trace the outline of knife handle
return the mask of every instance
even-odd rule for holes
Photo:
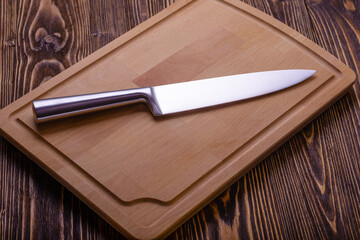
[[[145,102],[150,108],[154,115],[161,115],[156,103],[153,99],[153,92],[151,87],[147,87],[145,88],[139,88],[116,91],[97,93],[64,97],[52,98],[48,99],[34,100],[32,105],[34,114],[35,121],[39,123],[71,116],[80,115],[86,113],[120,106],[137,102]]]

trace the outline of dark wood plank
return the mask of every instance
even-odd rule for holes
[[[178,239],[295,238],[317,239],[324,238],[360,239],[360,212],[359,81],[350,92],[221,195],[172,234],[169,239]],[[171,4],[171,0],[102,1],[88,0],[67,1],[29,0],[2,1],[0,7],[0,50],[1,79],[0,92],[1,99],[0,106],[4,107],[61,71],[70,66]],[[35,239],[123,239],[121,235],[85,205],[7,142],[0,137],[0,239],[30,238]],[[287,0],[283,1],[253,0],[243,0],[248,3],[278,19],[306,36],[336,56],[359,74],[359,27],[359,1],[320,0],[314,1]]]

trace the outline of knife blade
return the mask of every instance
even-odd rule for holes
[[[34,100],[32,105],[34,114],[35,121],[39,123],[61,118],[82,114],[107,108],[117,107],[123,105],[141,101],[146,103],[155,116],[159,116],[181,112],[233,102],[275,92],[295,85],[305,80],[310,77],[316,72],[315,70],[295,69],[283,70],[249,73],[198,80],[186,82],[149,87],[139,88],[72,96]]]

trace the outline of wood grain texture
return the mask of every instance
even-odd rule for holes
[[[352,91],[249,173],[222,195],[173,233],[169,238],[309,238],[359,238],[359,202],[359,121],[358,82]],[[73,64],[166,6],[169,2],[132,1],[124,2],[102,1],[101,5],[95,1],[53,2],[15,1],[10,3],[1,2],[1,63],[1,107],[7,105],[63,69]],[[122,239],[119,234],[58,183],[31,162],[8,143],[1,139],[1,188],[0,231],[2,239],[30,238],[37,239],[81,238],[98,239]],[[359,73],[359,43],[358,2],[344,2],[263,1],[249,2],[276,17],[324,47]],[[47,26],[35,22],[48,12],[52,12],[50,21],[56,22],[60,29],[47,30]],[[62,22],[67,26],[71,25],[72,29],[64,28]],[[124,4],[115,8],[114,4]]]

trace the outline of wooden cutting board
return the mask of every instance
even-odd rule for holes
[[[269,16],[239,1],[233,0],[197,0],[178,2],[83,60],[41,85],[35,90],[0,111],[0,133],[69,189],[127,237],[147,239],[166,236],[244,174],[347,90],[355,80],[355,73],[328,53],[303,36]],[[276,93],[232,104],[172,116],[155,118],[144,105],[138,104],[39,125],[34,124],[31,102],[35,99],[148,86],[251,72],[293,68],[318,70],[315,75],[301,84]]]

